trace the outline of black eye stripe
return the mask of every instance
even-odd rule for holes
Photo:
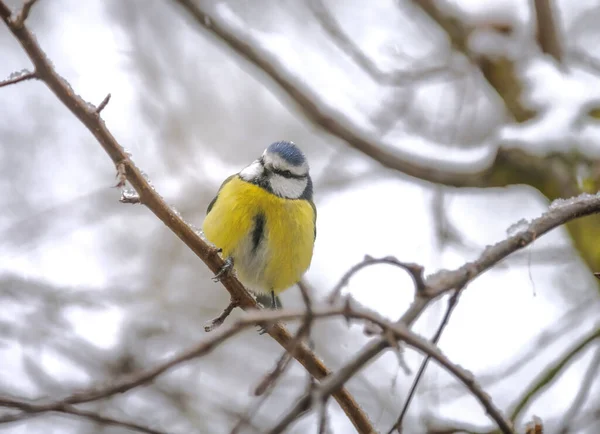
[[[288,170],[282,170],[273,168],[271,170],[273,173],[288,179],[305,179],[307,175],[298,175],[294,174]]]

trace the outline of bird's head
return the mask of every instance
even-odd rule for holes
[[[280,141],[272,144],[266,149],[260,158],[240,172],[240,178],[258,185],[278,196],[290,199],[312,199],[312,182],[309,173],[309,166],[303,153],[294,143],[286,141]]]

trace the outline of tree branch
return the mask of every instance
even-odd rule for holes
[[[398,418],[395,424],[390,429],[387,434],[391,434],[396,428],[400,434],[401,434],[403,421],[408,411],[411,401],[414,396],[420,380],[425,371],[430,358],[428,355],[422,362],[410,388],[406,399]],[[431,341],[432,344],[437,346],[443,332],[448,323],[451,316],[457,304],[460,294],[460,290],[457,291],[449,297],[447,308],[443,318]]]
[[[530,223],[526,229],[492,246],[487,247],[482,253],[479,258],[454,270],[442,270],[430,276],[425,280],[426,290],[420,293],[416,292],[414,301],[398,322],[409,327],[420,315],[429,304],[443,294],[453,290],[465,287],[474,279],[504,259],[512,253],[522,249],[547,232],[577,218],[600,213],[600,196],[584,195],[568,200],[563,204],[555,207]],[[385,338],[379,338],[367,344],[358,352],[345,365],[322,382],[321,386],[324,390],[333,391],[340,387],[369,362],[388,347],[391,343]],[[295,408],[296,412],[300,407],[300,400]]]
[[[561,65],[564,59],[563,52],[560,40],[555,11],[551,0],[533,0],[536,26],[536,36],[538,44],[543,52],[550,55]]]
[[[576,195],[580,192],[572,164],[556,156],[539,158],[519,149],[498,149],[494,162],[487,168],[476,172],[462,173],[415,161],[415,157],[381,143],[373,134],[351,124],[340,111],[325,104],[314,91],[299,80],[269,53],[254,41],[246,29],[239,26],[234,28],[207,14],[203,8],[192,0],[172,0],[183,7],[199,27],[256,68],[264,76],[268,77],[287,98],[281,98],[281,93],[275,92],[275,96],[287,103],[292,102],[306,119],[384,166],[425,181],[456,187],[493,187],[520,184],[530,185],[544,194],[549,200]],[[480,70],[487,81],[502,99],[509,112],[517,122],[524,122],[534,117],[536,113],[524,105],[521,97],[522,85],[511,59],[475,57],[468,50],[467,42],[472,29],[459,19],[451,15],[434,0],[413,0],[414,5],[418,7],[447,33],[454,47],[462,51]],[[575,245],[590,268],[595,270],[600,268],[600,250],[587,240],[600,237],[600,217],[567,225]]]
[[[241,57],[272,79],[277,86],[295,105],[308,120],[328,133],[342,140],[384,166],[401,172],[416,178],[435,183],[458,187],[480,187],[489,186],[490,168],[474,173],[459,173],[431,165],[421,164],[413,157],[399,150],[383,144],[372,134],[349,124],[341,112],[333,107],[327,107],[312,90],[288,73],[275,62],[270,60],[268,54],[253,44],[250,38],[239,35],[224,23],[211,17],[201,6],[192,0],[171,0],[182,6],[185,10],[203,30],[217,38]],[[501,151],[502,155],[506,153],[508,161],[520,154],[513,150]]]
[[[218,329],[206,340],[148,369],[125,376],[118,381],[107,386],[94,387],[57,400],[32,404],[0,396],[0,406],[20,409],[29,413],[60,412],[89,417],[84,411],[71,406],[111,397],[116,394],[123,393],[151,382],[163,373],[188,361],[206,355],[228,339],[246,329],[260,323],[277,323],[281,321],[300,320],[306,321],[306,310],[284,310],[272,311],[257,310],[248,312],[230,326]],[[361,320],[379,326],[386,335],[391,334],[395,339],[400,340],[435,360],[463,383],[492,415],[492,417],[501,417],[500,411],[494,406],[490,399],[475,381],[469,372],[451,362],[432,344],[406,327],[387,320],[375,313],[355,308],[351,299],[347,298],[341,306],[333,306],[321,309],[313,309],[311,313],[312,319],[342,316],[348,319]],[[319,388],[319,393],[325,399],[334,392],[326,388]]]
[[[534,399],[537,393],[552,383],[558,376],[564,372],[564,369],[574,357],[578,356],[582,351],[586,349],[588,345],[600,337],[600,328],[597,328],[586,336],[565,354],[549,369],[544,372],[528,387],[526,392],[520,400],[516,404],[511,414],[510,419],[515,422],[520,415],[528,405],[531,400]]]
[[[425,355],[429,356],[437,362],[465,386],[480,403],[493,420],[497,423],[503,433],[508,434],[514,434],[511,422],[504,417],[501,412],[493,403],[490,397],[478,384],[471,373],[453,363],[434,345],[412,331],[402,323],[394,323],[378,317],[371,313],[359,312],[350,307],[345,309],[345,317],[367,320],[382,328],[385,341],[390,334],[396,340],[402,341]],[[280,434],[299,416],[313,405],[312,393],[305,394],[293,407],[270,432],[270,434]],[[349,368],[347,364],[328,379],[324,380],[318,388],[318,395],[325,400],[339,385],[334,378],[341,372]]]
[[[25,25],[19,26],[11,19],[11,11],[5,3],[0,0],[0,15],[10,31],[18,40],[34,65],[38,76],[67,108],[77,117],[94,136],[109,156],[115,165],[123,168],[127,179],[138,193],[140,202],[150,210],[190,248],[208,267],[213,273],[217,273],[224,264],[215,249],[209,246],[177,215],[151,186],[127,154],[108,129],[98,113],[80,97],[73,90],[55,70],[31,32]],[[373,428],[367,416],[346,389],[341,389],[334,394],[335,399],[360,433],[372,432]],[[317,381],[324,378],[331,373],[306,345],[302,344],[295,347],[294,356]],[[244,310],[257,308],[256,301],[233,275],[227,275],[220,281]],[[275,324],[268,330],[268,334],[288,351],[294,340],[288,331],[282,324]]]
[[[561,428],[556,431],[560,434],[568,434],[572,424],[585,405],[585,403],[595,382],[598,378],[598,372],[600,372],[600,348],[595,350],[595,353],[581,382],[580,390],[578,392],[566,414],[561,419],[562,428]]]
[[[7,79],[0,81],[0,87],[8,86],[9,85],[16,84],[20,82],[37,78],[36,72],[22,71],[23,72],[15,73],[11,74]]]
[[[0,406],[22,410],[22,413],[0,416],[0,424],[11,423],[48,412],[56,412],[81,418],[105,425],[110,425],[119,426],[131,430],[151,434],[168,434],[164,431],[158,430],[135,423],[121,420],[107,416],[101,415],[92,411],[77,408],[71,405],[65,404],[49,409],[45,406],[16,399],[0,396]]]

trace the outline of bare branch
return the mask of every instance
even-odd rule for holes
[[[452,271],[444,270],[426,278],[426,290],[421,293],[417,292],[414,301],[398,322],[409,327],[432,301],[448,291],[466,287],[468,283],[504,259],[512,253],[525,247],[549,231],[577,218],[600,213],[600,196],[584,195],[568,200],[563,204],[555,207],[531,222],[526,229],[496,244],[485,249],[477,260],[468,263]],[[341,386],[365,365],[389,346],[389,341],[385,338],[380,338],[366,344],[352,359],[321,383],[321,387],[327,391],[332,391]],[[501,426],[503,418],[496,419],[492,416],[496,423]],[[304,407],[297,405],[296,410]],[[493,414],[488,410],[489,415]]]
[[[277,380],[283,373],[285,371],[291,360],[295,350],[305,337],[310,337],[310,330],[314,318],[313,313],[312,302],[307,285],[301,280],[298,284],[306,309],[306,313],[302,324],[297,331],[292,342],[291,348],[283,354],[272,371],[268,373],[262,381],[254,388],[254,394],[258,396],[263,395],[266,391],[272,387]]]
[[[552,0],[533,0],[534,6],[536,25],[536,37],[542,52],[551,55],[559,64],[563,63],[564,59],[557,22],[557,15]]]
[[[5,2],[0,0],[0,16],[12,33],[20,43],[32,62],[39,77],[68,109],[82,122],[95,137],[112,160],[115,165],[121,165],[129,182],[137,192],[140,200],[147,207],[188,246],[209,268],[213,273],[217,273],[224,264],[216,250],[205,243],[179,215],[175,213],[149,183],[95,112],[93,108],[77,95],[60,75],[55,70],[27,26],[17,26],[10,20],[11,12]],[[334,397],[359,432],[364,433],[374,431],[367,416],[345,388],[335,392]],[[319,381],[331,373],[306,345],[299,345],[294,351],[294,357]],[[239,301],[241,308],[253,310],[257,308],[256,300],[233,275],[227,275],[220,281],[235,300]],[[293,340],[288,330],[282,324],[275,324],[268,331],[269,335],[285,348],[289,350]]]
[[[401,433],[403,420],[406,415],[412,399],[415,394],[417,387],[431,357],[426,356],[421,365],[410,388],[406,399],[396,423],[392,426],[388,432],[390,434],[396,429]],[[458,290],[449,298],[446,312],[432,340],[431,339],[432,344],[437,345],[442,334],[458,302],[460,294],[460,290]]]
[[[25,22],[28,17],[32,7],[38,0],[25,0],[25,1],[19,13],[18,13],[13,21],[13,25],[18,28],[23,27]]]
[[[373,134],[350,123],[340,111],[326,105],[311,89],[273,62],[269,58],[260,48],[249,42],[247,37],[241,36],[223,22],[216,20],[204,11],[203,7],[192,0],[171,0],[181,5],[203,30],[216,37],[240,56],[271,78],[276,85],[296,104],[302,114],[311,122],[333,136],[337,137],[384,166],[401,172],[413,177],[435,183],[459,187],[467,186],[476,187],[488,186],[491,167],[480,172],[459,173],[436,166],[419,163],[413,156],[398,149],[381,143]],[[510,162],[512,158],[521,158],[523,154],[511,149],[498,151]]]
[[[236,300],[232,299],[228,305],[220,315],[216,318],[210,321],[204,328],[205,332],[210,332],[220,326],[224,321],[239,304]]]
[[[383,329],[384,333],[392,334],[396,340],[402,341],[422,353],[431,357],[471,391],[472,395],[480,402],[492,419],[496,422],[503,433],[508,434],[514,434],[511,422],[504,417],[501,412],[493,403],[490,397],[479,385],[475,380],[472,374],[461,367],[453,363],[435,346],[413,332],[407,327],[400,323],[393,323],[384,319],[381,319],[370,313],[358,312],[354,309],[346,309],[344,315],[351,318],[361,318],[372,322]],[[328,396],[340,385],[339,381],[345,382],[344,378],[348,378],[369,360],[363,358],[357,361],[353,360],[321,383],[318,389],[320,396],[324,398]],[[296,403],[282,418],[280,422],[269,432],[273,434],[281,433],[299,416],[312,407],[313,401],[311,394],[304,394]]]
[[[600,303],[594,295],[582,301],[576,306],[555,320],[553,325],[540,332],[537,337],[526,344],[526,349],[518,355],[506,366],[492,373],[486,374],[480,374],[479,379],[480,383],[487,388],[507,379],[523,368],[537,356],[547,346],[549,342],[554,342],[561,338],[575,327],[580,324],[581,318],[600,308]],[[464,395],[465,391],[459,384],[444,386],[444,401],[447,403],[451,400]],[[426,390],[421,390],[420,393],[430,393],[435,391],[439,391],[439,387],[433,387]]]
[[[354,274],[369,266],[381,264],[387,264],[396,266],[403,269],[409,273],[415,285],[415,289],[419,292],[424,291],[426,286],[423,277],[423,267],[417,264],[402,262],[391,256],[380,258],[374,258],[368,255],[366,255],[364,259],[349,269],[342,277],[338,283],[333,289],[328,297],[328,301],[331,302],[339,298],[342,290],[347,285]]]
[[[16,84],[20,82],[37,78],[37,72],[21,71],[23,72],[12,73],[7,79],[0,81],[0,87],[8,86],[9,85]]]
[[[561,418],[562,424],[562,428],[557,430],[558,433],[563,434],[568,434],[570,431],[570,426],[583,408],[591,390],[594,384],[594,380],[598,379],[598,373],[600,370],[600,349],[597,349],[594,356],[588,366],[588,368],[581,382],[580,388],[570,407],[563,418]]]
[[[32,413],[50,412],[54,411],[61,412],[66,408],[70,406],[108,398],[116,394],[124,393],[137,387],[151,382],[160,375],[181,364],[209,353],[228,339],[246,329],[260,323],[276,323],[280,321],[297,320],[306,320],[306,310],[282,310],[274,311],[256,310],[248,312],[229,327],[217,329],[209,338],[153,367],[125,376],[114,383],[107,386],[93,387],[73,394],[58,400],[43,402],[32,404],[28,411]],[[494,414],[498,411],[473,379],[471,374],[457,365],[452,364],[439,350],[425,339],[403,326],[385,319],[375,313],[357,309],[353,307],[350,298],[341,306],[335,306],[312,311],[313,318],[325,318],[335,316],[341,316],[351,319],[366,321],[377,325],[385,332],[392,334],[397,339],[405,342],[410,346],[431,357],[444,367],[470,389],[486,408]],[[0,398],[0,405],[15,408],[21,408],[18,403],[12,405],[10,399]],[[329,388],[319,388],[319,392],[324,400],[333,393]]]
[[[564,369],[574,357],[578,356],[581,352],[587,348],[589,344],[600,338],[600,328],[596,328],[579,342],[565,354],[551,367],[544,372],[527,388],[525,393],[521,399],[517,402],[510,418],[512,421],[516,421],[522,412],[528,405],[531,400],[535,398],[538,392],[550,384],[560,375],[564,372]]]
[[[0,396],[0,406],[22,410],[22,413],[0,416],[0,424],[13,422],[45,413],[51,411],[74,416],[105,425],[112,425],[121,427],[140,432],[151,434],[166,434],[166,432],[143,426],[136,423],[121,420],[106,416],[87,410],[80,409],[67,404],[48,410],[46,406],[6,397]]]

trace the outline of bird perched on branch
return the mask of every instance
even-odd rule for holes
[[[312,200],[313,188],[306,157],[293,142],[281,141],[270,145],[258,159],[238,173],[226,179],[209,205],[203,225],[203,232],[208,240],[220,249],[225,260],[225,266],[214,276],[217,280],[233,266],[240,282],[257,295],[257,299],[262,305],[275,309],[282,306],[277,294],[297,283],[310,265],[316,234],[316,209]]]

